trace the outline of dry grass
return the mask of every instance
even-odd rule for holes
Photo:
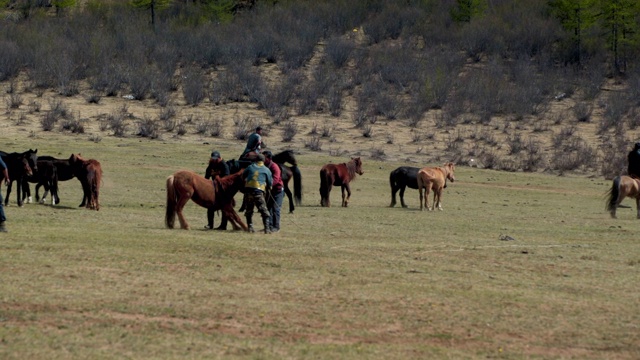
[[[640,228],[633,209],[621,208],[615,221],[604,210],[603,195],[610,182],[585,177],[514,173],[457,167],[456,182],[448,185],[443,197],[444,212],[419,212],[416,190],[405,193],[409,209],[389,208],[388,173],[401,163],[364,160],[364,174],[353,183],[351,208],[319,208],[317,169],[326,162],[343,162],[353,151],[331,158],[307,150],[299,155],[304,182],[304,205],[293,214],[283,214],[281,232],[270,236],[199,230],[207,212],[190,202],[186,214],[195,231],[168,230],[163,227],[165,177],[182,167],[201,172],[213,146],[228,158],[242,152],[242,142],[219,140],[213,145],[187,137],[152,140],[106,136],[98,143],[88,141],[87,136],[40,132],[32,139],[19,129],[5,136],[4,150],[37,147],[39,153],[65,157],[72,151],[101,160],[105,173],[99,213],[76,208],[81,199],[80,184],[75,180],[61,184],[62,205],[55,207],[32,204],[17,208],[14,196],[7,210],[10,233],[0,236],[0,357],[5,359],[70,358],[514,358],[634,359],[640,354],[638,287],[640,263],[636,234]],[[336,204],[340,192],[331,192]],[[499,240],[510,235],[514,241]]]

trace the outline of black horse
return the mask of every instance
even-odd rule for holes
[[[396,203],[396,194],[399,190],[400,201],[403,208],[408,208],[404,201],[404,192],[406,187],[418,190],[417,177],[420,168],[407,166],[402,166],[392,171],[389,178],[391,189],[391,200],[390,207],[394,207]],[[446,179],[444,187],[446,188]]]
[[[12,188],[13,181],[16,181],[17,185],[17,200],[18,206],[23,206],[22,195],[22,186],[26,178],[34,172],[38,172],[37,163],[38,158],[37,155],[37,148],[35,151],[31,149],[22,153],[7,153],[0,150],[0,155],[7,166],[10,178],[10,181],[7,188],[7,192],[5,200],[5,206],[7,206],[9,202],[9,198]]]
[[[43,160],[43,157],[39,157],[37,163],[38,170],[31,176],[23,179],[23,197],[22,195],[23,202],[26,198],[31,203],[31,193],[29,183],[36,183],[36,200],[40,203],[44,203],[48,193],[51,192],[52,204],[59,204],[57,169],[52,160]],[[39,190],[40,186],[44,186],[45,190],[44,196],[41,199],[39,195]]]
[[[58,181],[67,181],[76,178],[76,173],[70,162],[69,158],[65,159],[61,159],[50,156],[40,156],[37,160],[51,162],[55,168],[56,176],[55,181],[55,204],[60,204],[60,199],[58,195]],[[36,182],[36,196],[38,199],[39,188],[44,185],[45,193],[43,197],[44,199],[47,195],[47,191],[52,191],[52,184],[46,178],[41,181]],[[83,189],[83,198],[79,207],[85,207],[88,198]],[[29,187],[25,186],[28,196],[31,196]],[[53,191],[52,194],[52,201],[54,197]],[[29,182],[35,182],[30,179]]]

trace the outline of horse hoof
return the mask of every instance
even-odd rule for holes
[[[403,208],[408,208],[408,206],[406,205],[402,205]]]

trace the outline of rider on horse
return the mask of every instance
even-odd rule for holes
[[[244,159],[247,154],[251,152],[259,153],[262,147],[266,146],[262,140],[262,128],[259,126],[257,126],[254,133],[249,136],[246,147],[244,151],[240,157],[240,159]]]
[[[634,148],[628,155],[628,175],[632,177],[640,178],[640,142],[636,142]]]

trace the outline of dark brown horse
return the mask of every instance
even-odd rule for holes
[[[16,181],[17,185],[17,200],[18,206],[23,206],[22,195],[22,188],[23,184],[28,177],[32,175],[33,172],[37,172],[37,148],[35,151],[31,149],[22,153],[7,153],[0,150],[0,156],[7,166],[8,174],[9,172],[10,181],[7,187],[7,192],[5,200],[5,206],[9,205],[9,199],[12,188],[13,181]]]
[[[364,173],[362,169],[362,162],[359,156],[356,158],[352,158],[349,162],[340,164],[327,164],[322,167],[320,171],[320,186],[321,206],[326,207],[330,207],[330,192],[333,186],[341,186],[342,192],[342,206],[347,208],[350,198],[351,192],[349,183],[354,180],[357,174],[361,175]]]
[[[290,213],[293,213],[296,205],[301,205],[302,197],[302,176],[298,166],[297,161],[292,150],[285,150],[277,154],[273,155],[272,160],[273,161],[280,166],[282,179],[284,184],[284,190],[289,200],[290,209]],[[294,188],[293,195],[289,187],[289,183],[292,178],[293,180],[293,186]],[[286,166],[287,163],[292,166]],[[294,204],[295,199],[295,206]]]
[[[29,203],[31,202],[31,193],[29,183],[36,183],[36,200],[43,205],[46,201],[46,197],[50,190],[51,193],[51,204],[54,205],[59,203],[58,190],[58,184],[57,169],[52,160],[44,160],[40,156],[37,161],[38,167],[37,172],[34,172],[32,176],[25,178],[23,184],[23,202],[26,198]],[[39,194],[39,187],[44,185],[45,191],[44,195],[41,200]]]
[[[636,199],[637,213],[637,218],[640,219],[640,179],[624,175],[623,176],[619,176],[613,179],[613,182],[611,187],[607,194],[606,209],[609,211],[612,218],[616,218],[616,209],[625,197],[630,197]]]
[[[99,192],[102,179],[102,171],[100,162],[94,159],[86,159],[81,157],[80,154],[72,154],[69,159],[69,163],[75,175],[80,181],[82,185],[84,196],[83,201],[80,206],[81,207],[84,205],[88,209],[99,210],[100,206],[99,201]]]
[[[190,227],[183,214],[183,208],[190,199],[199,205],[208,209],[221,210],[228,220],[232,223],[234,230],[242,229],[248,231],[247,227],[233,208],[233,197],[238,191],[244,187],[244,181],[242,178],[243,169],[231,175],[222,178],[217,177],[212,181],[204,178],[194,172],[185,170],[179,171],[168,177],[166,181],[167,199],[165,218],[165,223],[168,228],[174,228],[176,215],[177,215],[182,229],[189,230]]]

